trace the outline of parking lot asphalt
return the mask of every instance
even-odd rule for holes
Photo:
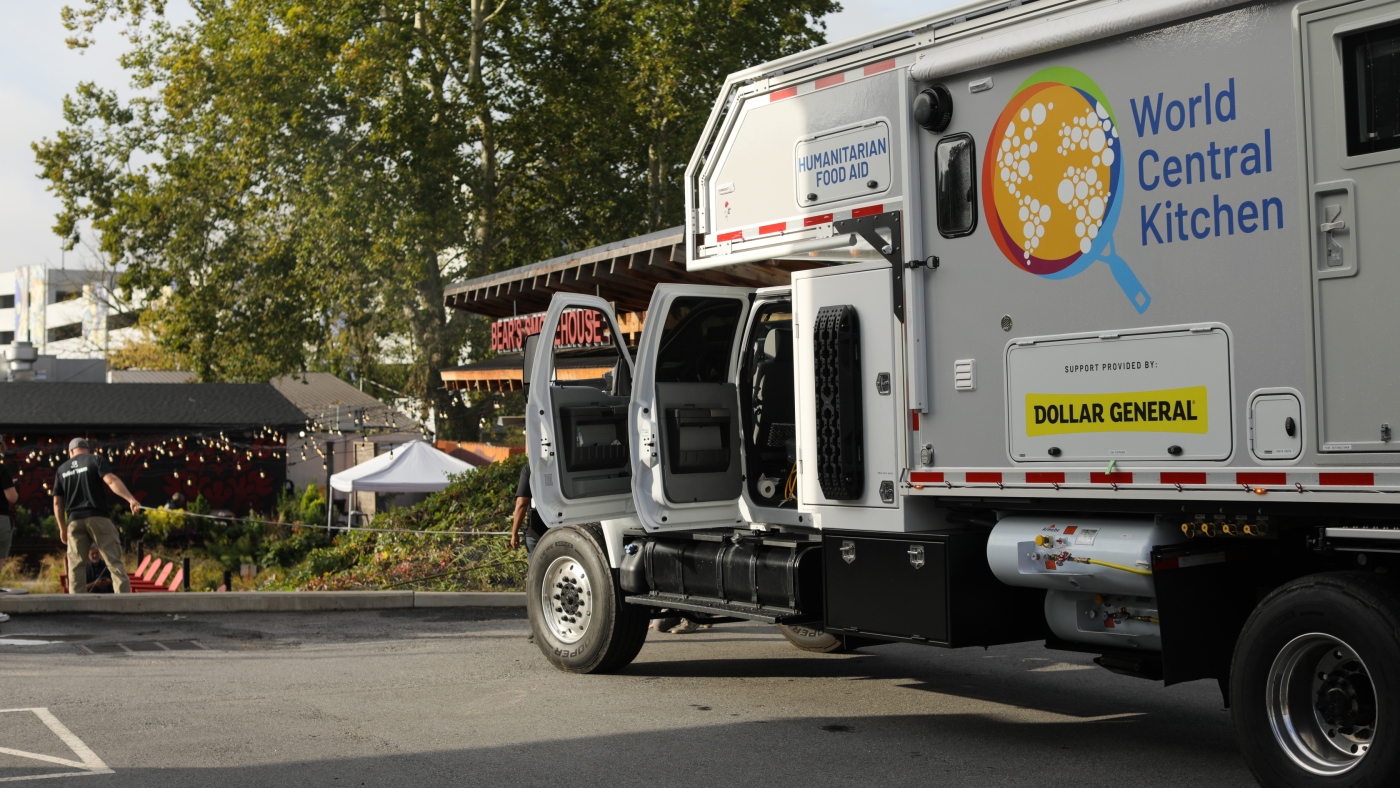
[[[558,673],[527,640],[523,612],[467,609],[405,610],[330,613],[18,616],[0,628],[0,780],[97,788],[167,786],[751,786],[1252,786],[1214,681],[1171,686],[1110,674],[1080,654],[1048,651],[1037,644],[951,651],[912,645],[880,646],[842,655],[812,655],[791,647],[771,625],[723,624],[687,636],[652,632],[636,663],[614,675],[582,676]]]

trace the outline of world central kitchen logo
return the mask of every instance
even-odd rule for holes
[[[1117,119],[1103,91],[1085,73],[1066,67],[1051,67],[1034,74],[1022,84],[995,123],[984,156],[982,187],[984,210],[995,242],[1009,261],[1022,270],[1046,279],[1065,279],[1079,274],[1098,261],[1104,262],[1138,314],[1147,311],[1152,300],[1130,267],[1115,251],[1113,233],[1123,206],[1123,156]]]
[[[1279,197],[1258,193],[1259,176],[1269,177],[1274,168],[1272,129],[1250,123],[1247,96],[1234,77],[1227,75],[1177,91],[1159,91],[1129,98],[1130,123],[1123,125],[1103,91],[1085,73],[1066,67],[1052,67],[1035,73],[1020,86],[993,126],[983,162],[982,200],[993,238],[1008,260],[1022,270],[1045,279],[1068,279],[1104,261],[1136,312],[1143,314],[1152,300],[1128,263],[1119,255],[1113,232],[1123,217],[1122,240],[1146,248],[1166,247],[1189,254],[1201,242],[1284,229],[1286,203]],[[1125,206],[1127,186],[1135,186],[1134,206]],[[1136,137],[1135,151],[1124,151],[1124,140]]]

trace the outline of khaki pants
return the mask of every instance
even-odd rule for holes
[[[105,517],[90,517],[70,521],[68,525],[68,560],[69,594],[87,593],[86,583],[87,555],[94,542],[109,569],[115,593],[131,593],[131,584],[125,569],[117,529],[110,519]]]

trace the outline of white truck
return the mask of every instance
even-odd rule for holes
[[[899,641],[954,648],[1042,640],[1051,648],[1090,652],[1106,670],[1166,682],[1218,680],[1251,770],[1267,786],[1400,785],[1400,595],[1393,576],[1400,544],[1400,384],[1400,3],[1395,0],[1017,0],[973,3],[737,73],[727,81],[686,174],[689,269],[798,257],[831,263],[793,275],[790,289],[658,286],[633,359],[604,300],[558,293],[541,334],[578,319],[610,325],[622,359],[605,381],[572,380],[554,348],[528,350],[528,435],[535,505],[551,528],[529,569],[529,611],[537,643],[554,665],[577,673],[616,670],[636,657],[656,608],[775,623],[799,647],[823,652]]]

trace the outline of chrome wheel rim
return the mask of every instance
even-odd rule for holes
[[[1322,633],[1310,633],[1295,638],[1284,646],[1270,667],[1266,688],[1266,702],[1270,724],[1277,742],[1295,763],[1311,773],[1327,776],[1338,775],[1355,767],[1367,754],[1375,736],[1377,721],[1377,697],[1369,672],[1357,652],[1339,638]]]
[[[569,557],[561,557],[554,560],[545,571],[541,591],[541,608],[544,620],[552,636],[563,643],[572,644],[583,638],[590,624],[593,607],[591,584],[587,574],[579,561]]]

